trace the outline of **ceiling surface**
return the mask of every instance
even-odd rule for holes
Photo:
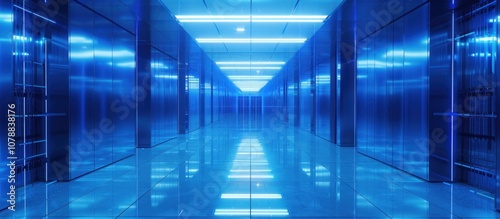
[[[325,19],[341,4],[343,0],[161,0],[166,7],[171,11],[188,34],[195,39],[201,48],[234,83],[244,92],[258,92],[304,44],[323,24]]]

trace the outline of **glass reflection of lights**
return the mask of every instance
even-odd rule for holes
[[[20,56],[18,55],[25,56],[29,56],[29,53],[25,52],[20,53],[16,52],[13,52],[14,57],[15,56]]]
[[[32,38],[31,37],[29,38],[25,36],[23,36],[13,35],[13,40],[16,41],[32,41]]]
[[[490,24],[491,23],[495,23],[500,21],[500,16],[496,17],[498,18],[493,19],[489,19]]]
[[[197,161],[191,160],[186,162],[186,177],[189,178],[193,178],[195,175],[199,170],[199,162]]]
[[[117,65],[115,66],[122,67],[134,68],[136,67],[136,63],[134,62],[124,62],[122,63],[117,63]]]
[[[136,62],[134,61],[130,62],[118,62],[114,65],[118,67],[129,68],[135,68],[136,66]],[[112,65],[113,65],[113,62],[110,62],[107,64]]]
[[[258,139],[243,139],[238,145],[237,151],[228,178],[229,180],[233,179],[240,180],[249,180],[255,182],[254,186],[258,187],[262,186],[262,182],[274,178],[267,159],[266,158],[263,148]],[[235,202],[225,202],[232,205],[232,208],[224,205],[226,207],[215,209],[214,216],[285,216],[289,215],[288,209],[283,209],[284,203],[281,202],[282,194],[276,192],[272,192],[273,188],[267,188],[265,191],[269,193],[264,193],[253,190],[256,193],[225,192],[221,194],[221,200],[233,200],[237,199],[254,200],[263,200],[265,204],[270,204],[270,207],[266,209],[252,209],[250,205],[248,209],[242,208],[239,206],[234,206]]]
[[[70,57],[73,58],[85,58],[104,57],[112,57],[116,58],[121,57],[134,57],[136,53],[127,50],[115,51],[93,50],[95,51],[90,50],[89,51],[77,52],[70,52]]]
[[[384,57],[405,56],[403,57],[412,58],[425,58],[429,57],[429,53],[427,51],[421,52],[412,52],[400,50],[395,50],[397,51],[390,51],[385,54]]]
[[[328,75],[319,75],[317,76],[316,77],[316,83],[319,84],[330,84],[331,77]]]
[[[488,54],[484,53],[474,53],[469,56],[474,57],[490,57],[493,55],[490,53],[486,53]]]
[[[89,44],[93,43],[93,40],[89,39],[85,37],[79,36],[70,36],[69,38],[69,42],[72,44]]]
[[[168,79],[176,79],[179,77],[176,75],[156,75],[153,77],[157,78]]]
[[[358,60],[357,68],[365,69],[366,68],[378,68],[397,67],[402,67],[403,65],[403,63],[390,62],[386,62],[373,60]]]
[[[477,37],[479,38],[474,38],[474,41],[477,42],[493,42],[497,40],[497,37]]]
[[[266,83],[267,85],[267,81],[248,80],[240,81],[235,80],[232,82],[244,92],[256,92],[260,90]]]
[[[159,62],[151,62],[150,65],[151,68],[154,69],[169,69],[171,68],[163,63]]]
[[[13,17],[12,14],[0,14],[0,21],[4,22],[9,23],[13,21]]]
[[[321,187],[326,187],[330,186],[330,171],[323,166],[318,164],[314,167],[314,171],[313,173],[311,172],[310,163],[308,162],[301,162],[302,170],[308,176],[314,178],[315,184],[316,186]]]
[[[261,152],[239,152],[236,154],[241,155],[262,155],[265,153]]]
[[[251,215],[254,216],[287,216],[288,214],[288,210],[286,209],[234,209],[216,209],[215,214],[215,215],[220,216],[247,216]]]

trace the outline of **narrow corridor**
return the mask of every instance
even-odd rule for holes
[[[236,116],[178,137],[160,146],[149,149],[137,149],[136,154],[112,165],[86,175],[70,182],[58,182],[51,184],[40,183],[22,188],[15,214],[8,211],[0,212],[0,216],[63,218],[69,217],[124,218],[207,218],[237,216],[244,218],[253,217],[330,218],[340,217],[379,218],[433,218],[500,217],[494,208],[492,195],[463,184],[429,183],[360,154],[350,147],[339,147],[327,141],[295,127],[286,126],[275,116],[244,118]]]

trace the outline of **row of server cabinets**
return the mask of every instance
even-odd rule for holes
[[[456,105],[454,109],[458,117],[454,129],[456,130],[457,140],[454,145],[456,150],[455,167],[457,180],[464,181],[474,186],[493,192],[497,190],[496,186],[497,144],[497,136],[495,132],[498,121],[497,117],[498,87],[500,81],[495,77],[497,73],[498,31],[498,24],[499,18],[497,1],[472,1],[458,8],[454,14],[455,24],[455,52],[456,56],[455,67]]]
[[[133,25],[129,27],[98,11],[91,2],[69,1],[20,1],[0,1],[0,76],[1,104],[8,116],[1,116],[2,131],[1,142],[0,163],[11,163],[12,168],[0,168],[0,192],[5,195],[10,186],[29,188],[29,184],[56,181],[69,181],[127,157],[135,154],[136,147],[154,147],[182,133],[189,132],[222,119],[225,115],[235,112],[237,88],[219,70],[177,23],[173,27],[185,43],[181,45],[174,41],[161,42],[160,46],[151,40],[141,47],[136,47],[138,38]],[[181,62],[191,64],[186,68],[180,67],[178,51],[184,50],[190,51]],[[131,15],[110,13],[117,17]],[[173,25],[171,21],[164,20],[165,24]],[[16,180],[6,180],[11,175]],[[5,202],[0,207],[4,208],[9,203]],[[163,10],[154,13],[169,13]],[[147,57],[146,61],[137,57]]]
[[[494,194],[499,192],[497,179],[499,167],[498,130],[499,85],[498,66],[499,25],[500,21],[498,2],[493,0],[435,1],[384,1],[371,1],[370,4],[352,0],[346,1],[270,83],[261,90],[264,100],[264,109],[270,112],[278,112],[286,122],[312,132],[342,146],[355,146],[357,151],[422,179],[434,182],[462,182]],[[357,23],[345,18],[345,14],[356,15]],[[351,31],[354,24],[355,35]]]

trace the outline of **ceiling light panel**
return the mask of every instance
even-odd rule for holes
[[[263,62],[255,61],[219,61],[215,63],[218,65],[282,65],[286,64],[286,62],[276,61]]]
[[[246,43],[244,44],[251,43],[303,43],[308,39],[304,38],[196,38],[197,43]]]
[[[238,62],[224,62],[220,61],[222,62],[214,62],[218,65],[283,65],[287,63],[285,62],[250,62],[246,61]]]
[[[286,209],[216,209],[214,213],[214,215],[219,216],[251,216],[249,215],[256,216],[285,216],[289,215],[288,210]]]
[[[281,68],[282,67],[264,66],[223,66],[225,67],[220,67],[221,70],[280,70]]]
[[[233,194],[229,193],[230,194],[223,193],[225,194],[221,194],[221,198],[224,199],[281,199],[283,195],[279,194],[236,194],[238,193]]]
[[[230,79],[245,92],[255,92],[265,85],[269,79],[281,70],[285,64],[269,64],[263,63],[259,64],[252,61],[270,61],[281,62],[290,60],[304,44],[323,24],[330,14],[343,0],[299,1],[279,0],[272,1],[254,0],[249,5],[247,1],[226,1],[222,6],[219,0],[192,1],[170,0],[160,0],[177,18],[181,25],[193,39],[197,39],[199,45],[213,61],[228,62],[224,64],[217,62],[217,67],[223,67],[222,72],[228,76],[237,76]],[[272,69],[257,69],[258,66],[267,67],[272,67]],[[250,27],[251,21],[256,25]]]
[[[252,15],[254,16],[246,15],[176,15],[176,17],[180,23],[251,23],[249,22],[256,23],[322,23],[327,16],[325,15]]]
[[[281,61],[288,60],[296,53],[279,53],[263,52],[253,51],[244,53],[240,52],[236,53],[220,52],[210,52],[209,54],[210,58],[216,62],[221,61]],[[219,45],[225,46],[221,44],[200,44],[201,46],[214,45],[212,46]],[[227,44],[226,46],[234,45],[232,44]],[[289,46],[294,45],[292,44],[288,44]],[[266,45],[264,44],[258,44],[261,45]],[[251,45],[254,46],[256,45]]]

